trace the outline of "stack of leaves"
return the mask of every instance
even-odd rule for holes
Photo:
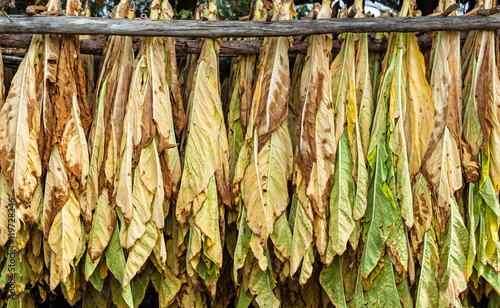
[[[332,108],[332,94],[330,69],[332,41],[331,35],[316,35],[307,37],[309,45],[301,73],[300,86],[300,105],[298,113],[295,135],[296,151],[294,169],[294,195],[290,212],[290,222],[292,229],[292,253],[290,261],[290,275],[294,276],[302,262],[302,267],[300,275],[300,284],[304,285],[311,275],[314,261],[313,236],[316,240],[316,249],[320,256],[324,256],[327,248],[327,219],[330,196],[334,182],[335,153],[336,147],[334,128],[334,115]],[[317,18],[329,18],[331,14],[330,1],[323,1],[322,7],[317,7]]]
[[[357,273],[359,253],[358,245],[361,232],[360,222],[364,215],[367,205],[368,183],[367,156],[373,113],[372,79],[368,47],[368,34],[346,33],[341,50],[331,65],[329,74],[330,80],[329,87],[333,117],[330,124],[324,127],[320,136],[325,136],[323,131],[329,134],[329,140],[324,137],[316,142],[323,148],[325,160],[331,167],[329,193],[322,196],[325,203],[323,213],[317,212],[314,227],[317,250],[324,265],[319,280],[333,305],[345,306],[347,301],[351,305],[363,305],[362,296],[359,296],[360,280]],[[355,12],[355,17],[363,18],[362,1],[355,1],[349,12]],[[348,11],[343,11],[340,16],[347,17]],[[347,272],[343,271],[348,265],[353,269]]]
[[[422,267],[418,281],[418,287],[415,304],[420,307],[459,306],[458,295],[466,289],[467,283],[466,265],[468,261],[468,234],[455,194],[463,187],[461,159],[462,139],[462,123],[461,118],[462,92],[460,53],[460,37],[458,32],[438,32],[434,39],[431,60],[430,84],[435,112],[431,139],[422,164],[422,175],[415,189],[414,211],[415,224],[411,231],[411,245]],[[442,0],[437,10],[442,11],[455,2]],[[437,276],[438,271],[443,274]]]
[[[124,269],[120,269],[120,276],[123,272],[122,287],[126,288],[135,276],[143,269],[140,277],[144,277],[146,287],[151,277],[160,295],[160,300],[164,306],[172,302],[180,287],[180,281],[171,273],[171,269],[166,265],[167,257],[166,245],[163,230],[170,205],[177,195],[181,173],[180,156],[176,145],[175,128],[177,124],[184,125],[183,112],[177,80],[176,71],[170,71],[176,56],[172,56],[173,40],[166,41],[162,38],[146,38],[141,45],[141,49],[134,63],[125,115],[113,195],[116,199],[117,211],[119,222],[119,236],[121,245],[128,253]],[[168,2],[152,1],[150,20],[171,18],[171,9]],[[154,265],[154,274],[149,273],[147,263],[149,258]],[[174,103],[171,100],[171,95],[175,97]],[[160,280],[153,278],[159,275]]]
[[[186,263],[188,275],[197,283],[202,282],[209,290],[210,296],[214,297],[222,263],[223,249],[225,206],[230,205],[228,144],[220,94],[218,55],[221,44],[220,40],[204,39],[202,43],[202,49],[193,79],[192,90],[190,95],[186,144],[182,178],[176,210],[176,216],[181,227],[189,227],[186,240],[187,251],[186,256]],[[214,21],[218,19],[216,1],[207,1],[201,7],[201,14],[209,20]]]
[[[233,75],[230,104],[227,117],[228,121],[229,162],[230,176],[230,181],[232,184],[235,174],[235,170],[244,139],[250,113],[250,109],[253,95],[253,86],[255,78],[257,59],[257,54],[241,55],[233,66]],[[233,256],[238,235],[238,230],[236,224],[239,212],[241,212],[241,199],[237,202],[232,193],[231,200],[233,204],[238,203],[237,211],[228,210],[226,222],[228,226],[226,234],[226,244],[231,257]],[[265,20],[267,12],[266,6],[269,3],[261,0],[253,0],[251,6],[250,20]]]
[[[429,86],[425,78],[425,69],[423,57],[419,49],[414,33],[394,33],[390,35],[387,53],[383,63],[377,105],[368,150],[368,159],[371,182],[368,195],[363,236],[363,249],[360,265],[360,273],[365,289],[364,298],[370,306],[376,303],[399,307],[399,298],[403,303],[409,295],[408,279],[411,285],[415,278],[415,272],[412,254],[407,236],[407,228],[411,228],[414,222],[412,192],[412,186],[418,182],[423,155],[428,145],[431,134],[431,123],[434,110]],[[414,2],[405,1],[399,16],[414,16]],[[380,294],[387,294],[382,299]],[[380,283],[386,285],[382,289]]]
[[[225,78],[230,98],[226,117],[222,105],[219,66],[220,40],[204,38],[200,55],[191,55],[180,79],[173,38],[143,37],[137,58],[132,37],[109,36],[95,81],[91,58],[80,54],[78,35],[34,35],[4,102],[3,77],[0,69],[0,118],[5,124],[0,129],[0,307],[25,307],[50,298],[47,292],[61,293],[69,304],[85,307],[137,307],[142,303],[164,307],[229,307],[332,306],[339,307],[467,307],[489,298],[489,307],[500,306],[500,211],[498,195],[500,188],[500,76],[498,70],[498,37],[495,31],[471,31],[463,48],[457,31],[433,33],[433,46],[424,62],[414,33],[390,33],[386,55],[370,52],[368,34],[341,33],[342,48],[332,61],[332,35],[309,35],[307,54],[298,56],[291,74],[288,55],[291,37],[266,37],[258,55],[241,55]],[[289,20],[295,17],[293,0],[253,0],[250,9],[250,20]],[[172,19],[174,14],[168,0],[153,0],[150,16],[152,20]],[[197,19],[218,20],[216,0],[209,0],[197,7]],[[114,18],[135,18],[135,4],[122,0],[112,12]],[[313,6],[310,19],[332,17],[331,0]],[[341,11],[340,17],[364,18],[362,0],[356,0],[351,8]],[[88,16],[88,7],[82,11],[78,0],[67,1],[66,14]],[[404,0],[399,16],[416,16],[413,0]],[[436,15],[453,5],[455,0],[440,0]],[[477,8],[495,8],[495,0],[480,0]],[[48,1],[50,11],[61,10],[57,0]]]
[[[131,37],[113,36],[108,39],[104,50],[94,95],[92,99],[93,121],[89,136],[90,167],[87,182],[83,196],[82,209],[85,229],[89,232],[88,242],[83,272],[86,280],[91,282],[96,291],[102,292],[102,279],[100,274],[93,275],[99,265],[102,267],[106,264],[117,280],[122,284],[125,265],[124,253],[119,243],[110,243],[110,239],[119,240],[116,234],[120,228],[117,222],[115,204],[116,196],[113,195],[118,168],[119,152],[124,118],[128,97],[134,57]],[[134,18],[134,6],[123,0],[118,5],[113,11],[114,18]],[[123,297],[128,306],[132,306],[130,285],[123,292]],[[119,251],[111,251],[112,247]],[[106,256],[104,260],[104,252]]]
[[[53,37],[53,52],[59,51],[57,65],[57,75],[54,86],[43,106],[43,118],[45,130],[45,141],[48,145],[45,155],[49,157],[45,185],[43,201],[43,231],[49,245],[44,247],[44,253],[50,256],[50,264],[45,264],[50,270],[50,287],[53,291],[61,281],[62,287],[66,290],[69,301],[73,299],[77,283],[78,264],[85,251],[86,238],[80,214],[84,214],[82,206],[83,192],[85,188],[89,169],[89,155],[86,135],[92,121],[85,91],[86,78],[80,56],[79,37],[74,35],[66,35],[59,38]],[[66,15],[77,15],[80,10],[80,3],[76,1],[67,1]],[[50,58],[47,64],[51,65]]]
[[[271,263],[268,241],[271,237],[273,252],[282,263],[290,259],[291,237],[286,212],[289,201],[288,184],[292,169],[292,145],[287,125],[287,116],[290,82],[288,53],[291,43],[291,37],[267,37],[261,49],[257,74],[244,140],[237,162],[233,183],[233,190],[236,202],[242,202],[238,225],[239,234],[234,257],[234,271],[236,276],[238,270],[243,269],[243,289],[239,293],[240,299],[256,296],[255,300],[261,306],[277,306],[280,302],[273,291],[275,285]],[[295,15],[293,1],[287,0],[283,3],[274,0],[274,13],[273,20],[291,20]]]
[[[462,50],[463,102],[463,135],[470,148],[473,160],[477,159],[480,164],[479,172],[480,178],[476,176],[478,172],[470,167],[471,163],[468,155],[462,158],[466,180],[470,182],[467,186],[466,201],[467,209],[466,214],[469,237],[468,254],[467,260],[459,259],[452,269],[454,275],[450,276],[450,280],[456,284],[455,292],[449,295],[455,295],[463,290],[468,286],[458,282],[465,277],[470,279],[473,293],[480,299],[483,287],[487,292],[493,288],[500,294],[500,244],[499,237],[500,215],[498,195],[500,187],[500,111],[498,103],[500,95],[500,82],[498,72],[498,34],[494,31],[474,31],[469,33]],[[487,9],[496,7],[496,0],[478,1],[478,7]],[[442,209],[441,217],[448,218],[453,223],[453,210],[448,206]],[[466,247],[461,250],[467,252],[466,238],[462,237],[458,243]],[[456,236],[452,242],[457,243]],[[460,208],[461,213],[465,212]]]
[[[13,290],[17,298],[9,298],[9,304],[20,305],[34,299],[27,296],[28,292],[24,287],[29,283],[34,284],[39,281],[49,284],[46,268],[48,268],[53,256],[47,240],[48,231],[42,236],[46,217],[43,213],[43,184],[40,180],[47,167],[51,131],[53,122],[47,115],[52,113],[52,96],[56,87],[60,46],[59,36],[51,35],[35,35],[25,56],[12,81],[8,97],[1,106],[0,116],[6,124],[0,130],[0,150],[3,154],[0,163],[2,171],[0,175],[0,248],[3,262],[0,286],[3,290],[8,283]],[[48,9],[55,10],[60,8],[58,1],[50,1],[47,5]],[[61,273],[54,269],[54,278]],[[16,276],[9,276],[14,271]],[[57,281],[51,285],[55,288]],[[60,199],[64,203],[64,196]]]

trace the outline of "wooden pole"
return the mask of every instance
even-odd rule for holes
[[[387,32],[456,31],[485,30],[493,30],[500,29],[500,15],[480,16],[440,16],[406,17],[354,18],[342,18],[307,20],[277,21],[232,21],[166,20],[130,19],[117,19],[90,17],[60,16],[17,16],[11,16],[13,22],[9,21],[5,16],[0,16],[0,34],[34,34],[39,33],[62,34],[118,35],[135,36],[162,36],[196,38],[203,37],[209,38],[224,37],[259,37],[282,36],[304,36],[318,34],[353,32],[362,33]]]
[[[263,40],[239,40],[235,41],[223,41],[220,52],[221,55],[229,55],[258,54],[263,43]],[[5,48],[19,48],[28,49],[32,36],[23,34],[0,34],[0,47]],[[198,54],[201,52],[201,41],[197,40],[176,40],[176,51],[177,55]],[[89,54],[98,55],[102,54],[106,42],[98,40],[80,40],[80,49],[83,54]],[[369,51],[376,52],[385,52],[387,48],[387,39],[378,39],[368,38],[369,47]],[[293,47],[289,49],[289,54],[306,54],[309,43],[306,41],[302,41],[298,40],[293,42]],[[420,49],[428,49],[432,47],[432,40],[431,35],[424,35],[417,38]],[[342,45],[342,40],[333,40],[333,45],[332,52],[339,52]],[[461,33],[461,39],[465,41],[466,33]],[[138,49],[141,41],[135,42]]]

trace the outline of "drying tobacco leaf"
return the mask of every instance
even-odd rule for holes
[[[40,70],[39,59],[42,55],[42,44],[44,40],[41,36],[37,35],[33,37],[29,48],[12,81],[8,95],[0,111],[0,119],[5,123],[0,130],[0,151],[1,155],[0,166],[7,181],[12,188],[16,204],[28,206],[42,173],[41,157],[39,151],[39,140],[41,132],[40,124],[42,107],[37,98],[37,76]]]
[[[92,126],[90,130],[89,142],[90,146],[90,166],[87,184],[83,195],[82,210],[86,230],[90,232],[84,271],[86,279],[90,277],[96,268],[112,236],[116,221],[116,211],[114,207],[114,198],[113,194],[116,175],[118,170],[119,142],[122,137],[123,123],[128,96],[134,56],[131,37],[117,36],[111,36],[108,40],[103,55],[95,93],[93,97],[92,109],[94,113]],[[115,18],[134,18],[134,7],[124,0],[113,10]]]
[[[430,83],[435,111],[433,130],[430,143],[424,157],[422,172],[430,188],[442,233],[445,227],[454,195],[462,186],[462,175],[460,155],[461,141],[461,87],[460,38],[458,32],[438,32],[434,39],[434,46],[431,61],[431,68]],[[432,212],[429,208],[416,211],[417,223],[427,219]],[[440,1],[439,11],[454,2],[446,1]],[[425,232],[428,227],[416,226],[421,231]]]
[[[260,261],[261,270],[266,270],[266,265],[264,248],[267,247],[267,241],[273,232],[275,223],[285,212],[289,201],[288,190],[288,180],[290,176],[292,167],[292,148],[286,120],[289,86],[288,49],[290,45],[289,37],[266,38],[259,59],[259,73],[255,84],[255,88],[247,131],[237,164],[235,176],[233,183],[233,190],[236,198],[240,198],[247,213],[247,222],[249,227],[258,238],[258,243],[252,245],[252,252]],[[295,14],[291,1],[287,1],[281,5],[275,5],[275,11],[274,20],[288,20]]]
[[[230,168],[230,180],[233,181],[238,158],[244,141],[252,101],[253,91],[253,85],[255,77],[257,60],[257,55],[242,55],[234,65],[233,74],[233,89],[230,102],[228,116],[228,136],[230,151],[229,150]],[[253,8],[252,15],[252,20],[264,20],[267,12],[264,5],[264,1],[260,0],[254,0],[251,7]]]
[[[228,124],[229,157],[230,183],[232,183],[234,178],[237,162],[242,147],[247,126],[253,93],[253,86],[255,78],[257,59],[257,55],[248,54],[240,56],[233,66],[233,71],[232,92],[229,105],[229,111],[227,116]],[[229,209],[226,214],[226,222],[228,226],[226,237],[226,242],[229,252],[232,258],[237,237],[237,227],[235,224],[238,217],[238,213]],[[251,4],[251,20],[264,20],[267,12],[264,1],[260,0],[254,0]],[[234,194],[231,194],[231,203],[236,204],[240,201],[235,199]]]
[[[146,38],[143,42],[138,56],[134,63],[124,122],[119,159],[118,172],[115,178],[114,194],[118,208],[118,216],[120,223],[120,240],[122,247],[129,251],[123,272],[122,287],[126,288],[150,258],[157,269],[168,282],[170,270],[164,266],[167,259],[167,255],[163,230],[170,205],[178,190],[181,171],[179,155],[176,143],[171,97],[167,74],[168,68],[164,38]],[[154,1],[151,7],[151,20],[170,18],[172,10],[167,2]]]
[[[400,210],[407,227],[412,227],[414,223],[412,192],[412,185],[418,181],[423,156],[430,140],[432,127],[427,124],[431,122],[434,111],[431,98],[430,88],[425,78],[425,69],[423,57],[419,50],[415,35],[411,33],[393,33],[390,37],[388,50],[383,65],[383,71],[391,70],[391,76],[381,81],[379,98],[384,95],[388,101],[388,107],[386,111],[388,115],[387,122],[389,126],[387,136],[389,149],[394,156],[394,165],[396,184],[396,196]],[[413,1],[405,1],[399,16],[413,16],[415,10]],[[378,136],[382,131],[377,131]]]
[[[291,248],[291,236],[286,214],[286,209],[289,201],[288,190],[288,182],[292,169],[292,147],[286,119],[288,105],[290,82],[288,54],[291,39],[284,37],[265,38],[259,57],[258,71],[253,94],[245,137],[238,159],[233,184],[233,191],[240,208],[240,216],[238,221],[239,231],[234,258],[234,273],[236,282],[239,268],[243,271],[243,280],[239,292],[241,300],[254,298],[260,306],[279,306],[279,299],[276,295],[275,280],[272,269],[270,251],[267,244],[270,237],[273,244],[274,254],[282,264],[290,258]],[[295,14],[292,0],[283,2],[275,2],[273,20],[290,20]]]
[[[9,218],[13,219],[9,215],[9,208],[11,189],[8,184],[3,174],[0,174],[0,247],[6,247],[9,240],[9,233],[13,233],[8,231],[18,231],[14,230],[8,227],[12,227],[12,221],[9,225]]]
[[[390,37],[387,53],[382,65],[382,73],[379,90],[377,107],[370,142],[368,159],[372,174],[372,183],[369,193],[366,219],[370,223],[365,243],[361,267],[362,276],[366,278],[369,273],[373,270],[384,251],[384,246],[387,246],[390,259],[394,264],[397,272],[405,278],[408,273],[412,282],[414,275],[413,266],[408,267],[410,256],[405,228],[413,226],[414,218],[412,195],[412,183],[418,184],[421,162],[431,136],[430,120],[434,111],[430,95],[430,88],[425,79],[425,71],[423,58],[419,51],[414,34],[393,33]],[[405,0],[400,16],[414,15],[414,3]],[[380,204],[386,204],[385,210],[381,209]],[[384,228],[373,228],[377,225]]]
[[[389,88],[387,85],[388,81],[392,79],[392,66],[385,71],[381,81],[381,90],[374,119],[374,125],[370,142],[368,161],[369,162],[371,183],[368,194],[368,202],[365,216],[366,222],[364,226],[365,231],[363,237],[364,244],[360,268],[362,278],[367,278],[375,267],[383,255],[386,246],[392,246],[394,250],[398,251],[401,255],[403,263],[407,256],[406,241],[404,230],[403,222],[397,210],[397,204],[395,200],[394,173],[392,166],[392,159],[388,152],[385,128],[388,98],[387,92]],[[392,237],[393,241],[388,241],[389,237]]]
[[[348,103],[347,110],[347,128],[353,164],[352,172],[356,185],[356,193],[353,208],[353,217],[357,222],[363,217],[366,210],[369,178],[368,171],[368,163],[367,159],[370,140],[370,135],[374,112],[374,102],[372,86],[372,77],[370,70],[370,54],[368,48],[368,34],[358,34],[355,75],[355,103],[352,102],[353,98],[351,92],[349,92],[351,96]],[[356,0],[355,5],[358,10],[358,17],[364,17],[362,14],[362,3]],[[351,241],[352,246],[356,248],[358,244]],[[374,65],[377,65],[377,61],[373,61]],[[355,229],[360,229],[357,224]]]
[[[336,307],[347,307],[344,292],[344,285],[342,273],[342,265],[343,257],[339,256],[335,256],[332,263],[330,265],[323,267],[319,279],[321,285],[328,295],[330,302]]]
[[[470,278],[476,287],[479,282],[479,277],[483,276],[486,280],[487,271],[493,269],[496,273],[500,272],[500,261],[499,257],[500,243],[499,239],[500,219],[500,212],[498,206],[498,194],[500,186],[498,146],[500,131],[500,121],[499,110],[497,101],[500,94],[500,82],[498,72],[498,37],[495,31],[474,31],[469,33],[465,44],[462,50],[464,84],[463,91],[464,99],[463,122],[463,134],[472,151],[472,158],[477,158],[480,162],[480,179],[475,178],[479,183],[470,183],[467,215],[469,239],[466,278]],[[477,7],[484,8],[492,8],[496,6],[496,1],[478,1]],[[458,285],[454,293],[450,293],[448,297],[464,290],[458,289],[463,285]],[[466,161],[463,157],[464,172],[467,176]]]
[[[416,301],[415,306],[418,307],[438,307],[439,301],[439,295],[438,278],[436,274],[438,272],[439,260],[439,254],[438,245],[435,232],[433,228],[429,228],[425,234],[422,251],[422,256],[421,263],[422,265],[417,287]]]
[[[326,232],[328,207],[331,193],[334,183],[335,151],[334,116],[332,110],[331,80],[329,67],[331,59],[330,53],[332,48],[331,35],[308,36],[309,45],[308,50],[301,73],[300,94],[300,104],[295,134],[296,153],[294,171],[295,192],[298,203],[293,222],[292,254],[290,261],[290,274],[294,275],[307,251],[312,249],[313,235],[317,239],[316,246],[321,255],[325,254],[327,237]],[[322,5],[316,4],[317,18],[329,18],[331,14],[330,1],[323,1]],[[301,277],[301,284],[305,283],[309,277]]]
[[[367,306],[393,307],[401,307],[401,304],[398,291],[395,280],[395,271],[387,253],[384,257],[378,264],[375,272],[373,272],[371,277],[366,281],[365,291],[364,295],[367,302]]]
[[[367,155],[373,111],[372,84],[369,65],[368,38],[367,34],[361,34],[347,33],[341,50],[331,65],[332,91],[334,119],[334,153],[338,165],[331,196],[329,209],[328,242],[326,251],[323,244],[316,243],[323,262],[327,265],[331,263],[334,255],[343,254],[347,247],[348,241],[353,248],[357,247],[361,230],[359,221],[364,215],[367,205],[368,183]],[[362,2],[356,1],[351,9],[357,8],[356,18],[363,18]],[[346,18],[348,11],[344,11],[341,15]]]
[[[453,199],[450,211],[449,219],[445,231],[442,235],[440,241],[440,256],[439,271],[440,275],[439,288],[439,306],[453,306],[458,299],[458,295],[467,288],[467,278],[466,274],[467,268],[468,245],[469,241],[468,231],[463,222],[458,206]]]
[[[455,199],[455,193],[462,188],[461,149],[462,136],[461,105],[461,86],[460,40],[459,33],[447,32],[438,32],[434,38],[434,45],[431,57],[430,83],[435,111],[433,128],[430,142],[422,166],[422,177],[416,191],[415,202],[415,212],[416,222],[412,230],[412,244],[421,262],[422,267],[417,294],[417,305],[421,307],[430,306],[454,306],[460,294],[467,286],[467,272],[469,237]],[[438,10],[442,11],[454,2],[440,1]],[[441,275],[436,276],[435,271],[439,269]]]
[[[186,148],[182,178],[176,210],[176,217],[181,226],[190,225],[186,260],[189,277],[199,276],[210,289],[211,297],[215,296],[216,286],[222,264],[222,240],[224,236],[224,216],[225,205],[230,205],[229,182],[229,175],[228,144],[220,96],[220,89],[218,67],[218,55],[221,44],[220,40],[204,39],[202,43],[202,49],[193,81],[193,91],[190,97],[189,104]],[[202,5],[202,13],[210,20],[218,20],[215,1],[211,1]]]
[[[172,105],[172,114],[176,136],[179,137],[187,122],[186,115],[181,92],[181,86],[179,82],[179,70],[177,65],[177,61],[175,47],[175,38],[169,37],[165,37],[163,40],[165,50],[166,74],[167,81],[170,91],[170,101]],[[163,19],[170,20],[174,19],[174,12],[170,5],[162,1],[162,9]]]
[[[85,86],[85,74],[81,62],[78,36],[66,35],[60,37],[60,52],[57,64],[57,76],[52,95],[43,107],[48,109],[44,115],[50,115],[43,120],[55,122],[51,125],[54,130],[51,136],[49,146],[51,151],[45,184],[45,191],[43,209],[43,231],[50,247],[50,287],[53,291],[60,282],[68,289],[75,283],[75,267],[78,263],[83,251],[82,232],[80,213],[81,209],[80,204],[81,195],[85,186],[89,167],[89,162],[86,133],[91,123],[91,117],[86,99]],[[66,15],[79,14],[79,1],[67,1]]]

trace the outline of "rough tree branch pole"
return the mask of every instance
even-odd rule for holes
[[[220,54],[231,55],[254,54],[258,54],[263,43],[263,40],[237,40],[235,41],[223,41],[221,47]],[[28,34],[0,34],[0,47],[5,48],[28,48],[31,41],[32,35]],[[199,54],[201,51],[201,41],[197,40],[191,40],[181,39],[176,41],[176,52],[178,55],[193,54]],[[84,39],[80,41],[80,49],[83,54],[93,54],[97,55],[102,54],[106,41]],[[387,39],[369,39],[369,51],[380,52],[384,52],[387,47]],[[293,47],[289,49],[289,54],[305,54],[309,44],[307,41],[302,41],[298,40],[293,42]],[[427,35],[419,37],[419,44],[421,48],[430,48],[432,42],[430,36]],[[342,45],[342,41],[334,39],[332,51],[339,52]],[[135,44],[139,45],[140,41]]]
[[[230,55],[259,54],[263,41],[261,40],[237,40],[233,41],[222,41],[222,45],[220,50],[220,54],[225,55]],[[0,47],[5,48],[28,48],[31,41],[32,35],[28,34],[0,34]],[[201,42],[198,40],[191,40],[181,39],[176,41],[176,51],[177,55],[195,54],[199,54],[201,50]],[[98,55],[102,54],[106,41],[85,39],[80,41],[80,49],[83,54],[91,54]],[[369,38],[369,51],[376,52],[385,52],[387,48],[387,39],[377,39]],[[309,43],[306,41],[302,41],[298,40],[293,42],[293,46],[289,50],[289,54],[306,54]],[[427,49],[432,47],[432,40],[431,35],[424,35],[417,38],[420,49]],[[333,40],[332,52],[339,52],[342,45],[342,40]],[[460,38],[464,41],[467,35],[464,31]],[[136,43],[138,49],[140,42],[141,41]]]
[[[302,36],[318,34],[354,32],[361,33],[386,32],[456,31],[485,30],[493,30],[500,29],[500,15],[483,16],[477,15],[475,16],[446,16],[404,17],[361,18],[342,18],[310,20],[276,21],[219,21],[215,22],[207,21],[124,19],[116,19],[89,17],[43,16],[12,16],[12,22],[3,15],[0,19],[0,34],[35,34],[39,33],[52,34],[73,34],[143,36],[198,37],[212,38],[221,37],[258,37],[281,36]]]

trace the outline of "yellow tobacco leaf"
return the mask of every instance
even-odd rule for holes
[[[36,62],[39,52],[39,47],[41,43],[41,36],[35,36],[28,51],[12,81],[8,96],[0,111],[0,120],[5,124],[0,129],[0,166],[5,177],[14,192],[17,203],[29,204],[31,197],[41,175],[41,159],[38,152],[37,140],[40,133],[40,107],[37,102],[36,91]]]
[[[79,240],[81,236],[80,211],[78,203],[73,192],[71,192],[68,201],[56,215],[48,236],[48,243],[51,249],[50,276],[50,287],[53,291],[60,282],[66,283],[72,269],[73,260],[77,257],[77,248]]]

